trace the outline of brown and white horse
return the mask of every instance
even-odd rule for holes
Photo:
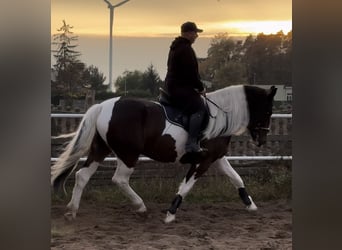
[[[188,135],[184,128],[168,121],[164,109],[160,103],[133,98],[116,97],[94,105],[86,112],[73,138],[51,169],[51,185],[56,188],[65,183],[67,177],[77,168],[79,159],[87,154],[87,160],[75,174],[75,183],[71,200],[67,206],[70,211],[67,215],[75,219],[78,209],[83,189],[100,164],[109,153],[114,152],[118,158],[117,165],[112,181],[118,185],[137,208],[137,212],[146,212],[146,207],[142,199],[129,185],[129,180],[140,155],[144,155],[154,160],[162,162],[179,162],[185,152],[184,148]],[[166,223],[173,221],[177,210],[183,199],[189,192],[199,177],[205,173],[210,166],[216,167],[229,177],[232,183],[236,188],[247,210],[251,211],[258,210],[252,199],[247,193],[242,179],[225,158],[230,140],[232,135],[238,135],[248,129],[253,139],[259,146],[265,143],[272,113],[273,100],[277,89],[272,86],[269,90],[247,85],[238,85],[224,88],[207,94],[206,96],[209,114],[210,114],[208,123],[202,134],[201,145],[208,150],[197,164],[192,164],[187,174],[182,182],[165,218]]]

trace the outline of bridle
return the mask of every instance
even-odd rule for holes
[[[256,127],[252,129],[254,130],[261,131],[259,130],[269,132],[270,130],[270,128],[264,127]]]
[[[262,133],[263,135],[263,131],[266,135],[270,130],[270,128],[261,126],[257,126],[253,128],[252,126],[248,126],[248,128],[251,134],[253,139],[257,139],[255,138],[261,136]]]

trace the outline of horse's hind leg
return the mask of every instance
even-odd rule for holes
[[[117,168],[114,175],[112,179],[113,182],[119,186],[124,193],[138,209],[137,208],[137,212],[142,212],[140,213],[146,212],[146,207],[141,197],[133,190],[129,184],[129,179],[134,170],[134,168],[129,168],[119,159],[118,158],[117,164]]]
[[[75,183],[72,194],[72,197],[70,201],[67,206],[67,208],[71,211],[65,214],[66,219],[67,217],[69,220],[71,215],[71,219],[75,219],[79,206],[80,201],[83,191],[84,188],[88,182],[90,178],[96,171],[99,165],[99,162],[92,162],[89,167],[84,167],[77,171],[75,175]]]
[[[256,211],[257,207],[250,196],[248,194],[245,188],[245,186],[243,181],[239,174],[234,170],[228,161],[228,160],[223,157],[213,163],[213,166],[218,168],[221,172],[227,175],[234,186],[238,189],[239,195],[241,199],[246,206],[247,211]]]
[[[75,220],[79,206],[84,187],[85,187],[91,177],[96,171],[100,163],[108,155],[110,151],[109,149],[98,133],[96,133],[92,142],[91,148],[86,161],[81,169],[76,172],[75,177],[75,184],[73,190],[71,199],[67,206],[67,208],[71,211],[65,214],[66,218],[70,219],[70,215]]]

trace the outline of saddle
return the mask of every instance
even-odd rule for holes
[[[161,88],[159,88],[160,92],[159,98],[159,102],[162,106],[164,110],[166,117],[167,120],[171,123],[177,126],[179,126],[183,128],[188,132],[189,132],[189,117],[188,115],[184,113],[184,111],[178,108],[174,105],[173,104],[170,97],[168,93],[165,89]],[[202,124],[201,128],[202,132],[206,127],[208,125],[209,117],[209,113],[208,108],[206,103],[205,108],[205,117]]]

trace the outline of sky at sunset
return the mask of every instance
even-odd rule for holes
[[[122,36],[170,36],[178,33],[180,24],[187,20],[192,20],[205,30],[205,35],[209,36],[221,32],[227,32],[232,35],[235,35],[264,32],[265,33],[276,32],[281,29],[287,33],[291,28],[291,22],[292,0],[180,0],[174,0],[170,1],[162,0],[130,0],[130,1],[114,9],[114,25],[115,35]],[[59,27],[63,19],[77,27],[77,32],[81,34],[97,34],[104,35],[108,34],[109,28],[109,10],[106,3],[102,0],[51,0],[51,29],[53,33]],[[110,2],[114,5],[121,2],[121,0],[111,0]]]
[[[194,45],[194,49],[199,57],[205,57],[210,44],[210,39],[216,34],[225,32],[232,36],[245,36],[251,34],[255,35],[262,32],[266,34],[275,33],[281,30],[286,33],[292,29],[292,0],[286,0],[174,0],[170,1],[162,0],[131,0],[114,10],[113,75],[113,80],[125,70],[144,69],[151,63],[156,67],[162,78],[165,76],[166,66],[166,60],[169,44],[179,33],[181,24],[186,21],[194,21],[198,27],[204,30]],[[98,66],[107,76],[108,72],[108,59],[109,14],[109,10],[104,0],[51,0],[51,33],[55,34],[62,25],[63,20],[74,27],[72,31],[79,36],[79,48],[84,62]],[[122,0],[110,0],[113,5],[118,4]],[[131,51],[135,52],[133,57]],[[143,62],[138,65],[138,61]]]

